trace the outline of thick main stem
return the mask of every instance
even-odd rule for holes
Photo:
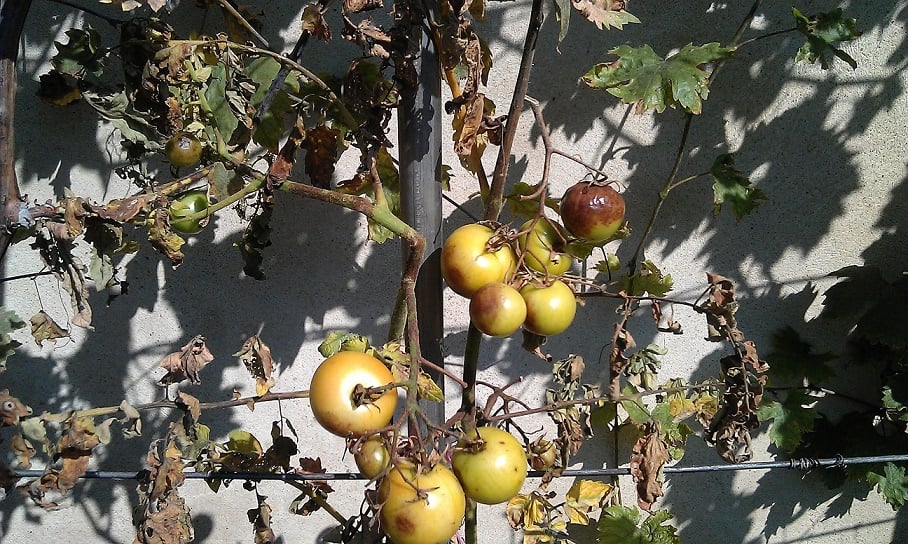
[[[26,17],[32,0],[1,0],[0,5],[0,215],[0,262],[4,257],[12,239],[11,227],[19,223],[19,213],[21,205],[21,196],[15,169],[15,152],[14,119],[17,84],[16,62],[18,57],[20,38]]]

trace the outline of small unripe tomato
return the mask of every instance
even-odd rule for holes
[[[360,472],[365,476],[371,480],[381,474],[390,463],[390,454],[384,440],[379,436],[372,436],[363,442],[354,454],[354,460]]]
[[[532,219],[523,224],[520,228],[521,234],[518,240],[521,249],[524,253],[524,263],[531,269],[544,274],[559,276],[570,270],[572,262],[571,255],[557,251],[563,244],[563,238],[553,225],[543,218],[539,218],[533,226]]]
[[[166,156],[171,164],[177,167],[189,167],[198,163],[201,157],[202,151],[202,147],[200,141],[193,134],[186,132],[179,132],[172,137],[167,143],[165,147]]]
[[[469,314],[472,322],[476,328],[487,335],[499,337],[506,337],[517,331],[525,321],[526,315],[526,304],[518,291],[504,283],[495,282],[487,284],[477,290],[470,301],[469,308]]]
[[[171,202],[169,210],[169,223],[171,228],[175,231],[184,234],[196,234],[201,231],[207,221],[205,217],[192,220],[187,218],[192,215],[205,210],[211,205],[206,191],[201,189],[194,189],[183,193],[177,197]]]
[[[446,282],[455,292],[464,297],[469,298],[481,287],[489,283],[507,281],[515,271],[517,259],[513,249],[509,244],[504,243],[493,251],[487,251],[487,245],[495,232],[489,227],[478,223],[465,225],[455,230],[443,244],[441,256],[441,273]]]
[[[488,426],[476,428],[478,441],[465,437],[459,441],[453,454],[451,464],[467,496],[482,504],[497,504],[510,500],[520,491],[527,474],[527,459],[523,446],[508,432],[498,428]]]
[[[564,282],[557,280],[550,285],[538,284],[529,284],[521,288],[520,292],[523,297],[527,307],[527,316],[524,326],[530,332],[543,336],[551,336],[561,333],[571,325],[576,313],[576,301],[573,291]]]

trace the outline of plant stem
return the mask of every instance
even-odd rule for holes
[[[523,108],[533,62],[538,35],[544,18],[542,8],[543,0],[533,0],[532,8],[520,66],[501,144],[485,209],[484,218],[488,220],[497,220],[501,212],[504,201],[503,197],[512,149],[520,114]]]

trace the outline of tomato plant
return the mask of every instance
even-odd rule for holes
[[[527,315],[524,327],[531,332],[543,336],[549,336],[559,334],[568,328],[573,321],[576,313],[576,302],[574,293],[568,285],[557,279],[548,285],[541,283],[534,283],[528,284],[521,288],[520,292],[526,304]]]
[[[196,234],[201,231],[204,226],[207,222],[207,217],[193,219],[189,219],[188,216],[201,212],[209,208],[210,204],[207,191],[197,189],[188,191],[180,195],[171,202],[169,210],[170,214],[170,225],[173,230],[185,234]]]
[[[479,503],[490,504],[498,504],[509,500],[519,492],[527,475],[527,459],[523,446],[508,432],[498,428],[486,426],[476,428],[477,437],[471,439],[469,434],[459,441],[452,457],[452,468],[463,488],[465,494]]]
[[[562,275],[570,270],[573,260],[569,254],[561,252],[566,238],[553,224],[543,218],[539,218],[534,225],[533,220],[525,222],[520,228],[521,233],[519,240],[520,249],[524,252],[524,263],[531,269],[541,273],[553,276],[558,276]]]
[[[394,466],[380,484],[378,490],[378,500],[381,507],[380,513],[381,527],[394,544],[446,544],[453,536],[463,521],[466,504],[464,493],[456,476],[448,468],[441,464],[421,469],[411,462],[404,460]]]
[[[392,388],[376,395],[370,395],[368,389],[388,386],[394,381],[390,370],[378,359],[364,353],[341,350],[321,363],[312,377],[309,396],[312,411],[319,423],[328,431],[339,436],[356,436],[375,431],[389,425],[397,405],[397,390]]]
[[[167,143],[165,147],[165,152],[168,160],[174,167],[188,167],[196,165],[200,160],[202,153],[202,145],[198,138],[192,134],[187,132],[181,132],[174,135]]]
[[[447,238],[442,248],[441,259],[441,272],[448,285],[457,293],[469,299],[481,287],[489,283],[507,281],[516,269],[516,256],[512,247],[507,242],[501,242],[495,247],[489,247],[493,242],[494,230],[486,225],[478,224],[469,224],[458,228]]]
[[[469,304],[469,314],[472,321],[477,328],[484,333],[491,336],[502,337],[508,336],[518,330],[526,319],[526,304],[518,291],[507,284],[495,282],[484,285],[475,292]]]
[[[624,199],[612,186],[599,182],[581,181],[568,188],[561,199],[561,216],[565,227],[570,233],[579,238],[593,243],[607,241],[616,233],[623,223],[625,214],[625,204]]]

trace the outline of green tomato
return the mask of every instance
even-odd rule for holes
[[[180,195],[170,203],[170,227],[175,231],[185,234],[195,234],[201,231],[204,225],[207,221],[207,217],[193,220],[185,219],[194,214],[208,209],[210,205],[206,191],[199,189],[195,189],[186,192]]]
[[[528,331],[543,336],[549,336],[561,333],[571,325],[576,313],[576,301],[573,291],[563,282],[558,280],[547,286],[540,284],[529,284],[521,288],[520,292],[527,306],[527,316],[524,326]]]
[[[527,458],[523,446],[509,433],[495,427],[477,427],[479,441],[464,438],[459,441],[452,457],[452,468],[460,481],[465,494],[479,503],[488,504],[497,504],[505,502],[517,495],[527,475]]]
[[[505,337],[517,331],[524,322],[526,317],[526,304],[518,291],[506,284],[497,282],[487,284],[477,290],[470,301],[469,312],[472,323],[482,332],[490,336]]]
[[[533,226],[533,220],[525,222],[520,228],[521,235],[518,240],[520,248],[524,253],[524,263],[531,269],[541,273],[553,276],[560,276],[570,270],[572,262],[571,255],[557,251],[564,244],[564,238],[549,221],[540,217]]]
[[[176,167],[187,167],[192,166],[199,162],[202,152],[201,142],[193,134],[186,132],[179,132],[172,137],[167,143],[165,147],[165,151],[169,162]]]
[[[363,442],[355,453],[354,458],[356,464],[360,472],[370,480],[375,478],[383,472],[390,463],[390,454],[384,440],[379,436],[372,436]]]

